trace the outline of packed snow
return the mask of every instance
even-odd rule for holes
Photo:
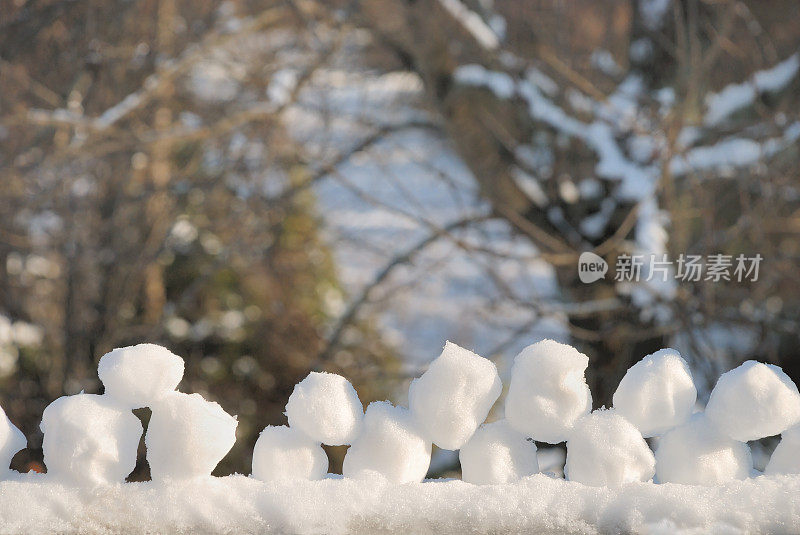
[[[591,411],[592,399],[584,374],[589,362],[588,357],[570,346],[550,340],[544,340],[527,347],[515,358],[505,406],[505,416],[511,426],[527,436],[543,442],[558,443],[567,439],[568,433],[577,420]]]
[[[659,483],[681,483],[691,485],[718,485],[732,480],[749,478],[753,465],[750,449],[747,444],[733,439],[723,434],[701,413],[697,413],[686,423],[666,433],[659,441],[655,452],[656,464],[656,477]]]
[[[651,451],[638,429],[623,417],[610,410],[597,410],[577,421],[568,437],[565,473],[567,479],[592,486],[616,487],[633,481],[650,481],[655,473],[655,459]]]
[[[721,376],[711,393],[706,409],[707,416],[720,430],[732,438],[742,441],[748,441],[779,434],[800,421],[800,394],[796,385],[779,367],[750,360]]]
[[[363,409],[355,389],[344,377],[329,373],[312,372],[305,379],[295,386],[286,406],[286,413],[290,427],[300,430],[317,442],[329,445],[339,445],[350,444],[359,432],[363,416]]]
[[[234,445],[236,437],[237,420],[226,412],[219,404],[205,400],[200,394],[189,394],[174,392],[162,398],[151,407],[152,412],[145,439],[147,450],[147,457],[153,480],[174,479],[190,479],[203,476],[209,476],[216,466]]]
[[[184,360],[163,347],[153,344],[141,344],[116,349],[102,356],[98,365],[98,375],[105,388],[105,394],[132,408],[139,408],[149,406],[167,393],[175,390],[184,375]]]
[[[782,433],[780,442],[774,451],[765,469],[765,474],[800,474],[800,424],[787,430]]]
[[[252,474],[254,478],[266,481],[289,479],[298,479],[315,480],[322,479],[328,471],[328,458],[320,444],[296,429],[284,426],[268,426],[261,433],[254,446],[252,466]]]
[[[490,361],[449,341],[439,357],[433,361],[425,373],[411,383],[409,390],[409,408],[426,439],[443,449],[456,450],[462,447],[486,418],[502,390],[502,383],[495,365]]]
[[[44,410],[40,427],[44,435],[42,447],[48,474],[52,477],[82,484],[105,484],[122,482],[135,467],[142,426],[138,418],[128,409],[119,405],[105,395],[80,394],[58,398]]]
[[[510,483],[539,472],[537,449],[533,442],[511,427],[505,419],[482,425],[460,449],[459,456],[462,472],[462,480],[468,483],[483,485]]]
[[[688,365],[678,352],[672,349],[664,349],[647,356],[630,368],[620,382],[613,396],[613,406],[617,413],[636,426],[645,438],[657,436],[687,421],[693,412],[697,396],[696,388]]]
[[[348,451],[343,464],[343,476],[357,479],[384,478],[389,481],[398,484],[422,481],[427,473],[431,457],[431,443],[423,437],[416,423],[407,409],[394,406],[388,402],[373,402],[368,406],[364,416],[363,429]]]
[[[288,426],[267,426],[254,447],[252,475],[210,476],[236,440],[237,418],[203,396],[175,391],[180,371],[169,351],[145,344],[112,352],[104,357],[105,395],[81,394],[59,398],[45,409],[41,423],[46,474],[20,474],[8,469],[11,458],[27,441],[0,409],[0,533],[220,531],[327,533],[391,531],[445,533],[526,531],[578,533],[615,532],[800,532],[800,431],[797,386],[777,367],[750,361],[720,377],[705,411],[692,414],[697,394],[687,364],[676,351],[667,348],[644,358],[627,372],[614,397],[614,408],[591,411],[591,397],[584,375],[589,359],[570,346],[547,339],[525,348],[515,359],[505,409],[506,418],[485,423],[502,388],[494,363],[450,342],[424,375],[410,385],[409,409],[386,401],[372,402],[364,413],[356,391],[344,377],[314,372],[296,386],[287,405]],[[459,449],[463,480],[427,480],[433,442]],[[153,481],[138,483],[123,482],[134,467],[143,429],[132,409],[146,402],[152,413],[144,439]],[[763,474],[754,469],[748,441],[778,434],[783,436]],[[565,481],[537,453],[533,439],[553,443],[566,440]],[[328,459],[321,443],[352,444],[344,457],[343,476],[328,474]],[[654,454],[642,434],[657,436]],[[160,370],[171,378],[148,383]]]

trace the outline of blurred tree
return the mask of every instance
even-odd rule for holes
[[[347,374],[359,390],[364,402],[384,396],[397,362],[365,319],[353,327],[352,343],[323,362],[317,360],[330,316],[343,297],[327,245],[320,240],[314,198],[308,187],[314,173],[274,118],[281,106],[256,101],[252,95],[264,94],[273,71],[281,67],[281,43],[265,41],[262,31],[283,32],[315,62],[322,62],[328,46],[298,30],[304,19],[284,4],[252,6],[168,0],[139,3],[100,1],[3,3],[0,45],[0,107],[3,111],[0,181],[3,185],[0,220],[0,312],[16,321],[17,331],[41,328],[41,340],[24,345],[0,379],[0,402],[29,438],[30,449],[14,458],[17,469],[41,460],[39,422],[44,406],[59,395],[101,391],[95,370],[97,358],[114,347],[148,341],[163,343],[187,360],[186,377],[179,388],[205,394],[239,417],[238,443],[217,471],[249,473],[249,456],[258,433],[265,425],[286,423],[281,411],[292,388],[313,366]],[[148,477],[142,455],[133,479]],[[252,54],[248,59],[228,57],[242,47]],[[332,453],[336,467],[343,452]],[[375,377],[387,369],[389,380]]]

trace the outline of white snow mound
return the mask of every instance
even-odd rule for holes
[[[219,404],[205,400],[200,394],[189,394],[173,392],[162,398],[152,406],[152,413],[145,439],[147,458],[150,467],[152,480],[158,481],[169,479],[190,479],[210,475],[212,471],[234,445],[237,420],[223,410]]]
[[[502,383],[493,362],[448,341],[440,356],[433,361],[426,372],[411,383],[409,390],[409,408],[425,438],[443,449],[454,450],[461,448],[485,419],[502,391]]]
[[[722,432],[739,441],[748,441],[778,434],[800,422],[800,394],[796,385],[779,367],[750,360],[721,376],[711,393],[705,412],[707,416]]]
[[[539,468],[535,444],[510,426],[505,419],[482,425],[459,451],[459,458],[464,482],[482,485],[510,483],[538,472]]]
[[[526,347],[515,358],[505,405],[505,416],[511,426],[527,436],[543,442],[558,443],[567,439],[568,433],[578,419],[590,412],[592,403],[591,393],[585,380],[584,373],[589,363],[589,358],[571,346],[550,340],[544,340]]]
[[[267,481],[291,479],[300,479],[313,480],[322,479],[328,471],[328,458],[322,447],[303,433],[295,429],[284,426],[268,426],[262,431],[257,440],[253,451],[252,474],[256,479]]]
[[[106,395],[131,408],[138,408],[150,406],[167,393],[175,390],[184,375],[184,360],[162,346],[146,343],[112,350],[101,357],[98,366],[98,375],[104,386]]]
[[[695,413],[687,423],[668,432],[660,439],[655,453],[656,463],[656,478],[659,483],[676,483],[711,486],[749,477],[753,467],[750,449],[747,444],[730,438],[716,429],[703,413]]]
[[[96,485],[123,482],[135,467],[138,447],[143,430],[140,421],[127,407],[118,405],[114,400],[105,396],[81,393],[76,395],[60,397],[45,408],[40,426],[44,435],[42,447],[48,477],[79,485]]]
[[[645,357],[630,368],[622,379],[613,396],[613,406],[616,411],[638,428],[644,437],[658,436],[672,428],[686,422],[691,415],[696,401],[697,393],[689,367],[678,351],[671,349],[663,349]]]
[[[330,373],[313,372],[295,386],[286,406],[286,413],[290,427],[298,429],[317,442],[329,445],[339,445],[350,444],[359,431],[363,416],[363,409],[355,390],[349,381],[342,376]]]
[[[384,479],[397,484],[423,481],[430,464],[431,452],[431,443],[424,438],[408,410],[401,407],[396,407],[387,402],[373,402],[367,408],[360,433],[346,453],[343,465],[343,473],[345,477],[359,479]]]
[[[568,480],[582,483],[586,485],[614,487],[635,481],[650,481],[655,473],[655,459],[650,449],[637,428],[613,410],[597,410],[578,420],[568,436],[565,475]]]

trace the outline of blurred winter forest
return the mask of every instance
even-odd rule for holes
[[[800,382],[800,153],[800,3],[795,0],[84,0],[0,0],[0,404],[27,435],[30,447],[14,458],[15,469],[41,468],[41,410],[58,395],[102,391],[94,369],[101,354],[115,347],[146,341],[162,343],[186,359],[185,391],[201,392],[239,416],[239,439],[217,473],[249,472],[251,447],[264,425],[286,423],[282,410],[294,384],[312,370],[334,371],[351,379],[364,402],[388,398],[404,403],[404,389],[449,339],[495,361],[505,378],[516,351],[544,336],[571,342],[588,355],[595,406],[609,405],[614,388],[630,364],[662,346],[677,347],[691,364],[701,392],[721,372],[750,357],[775,363]],[[620,254],[763,255],[758,281],[613,281],[613,269]],[[577,258],[590,250],[609,261],[610,275],[590,285],[578,281]],[[148,477],[143,455],[133,479]],[[335,471],[343,451],[329,449]],[[445,455],[431,473],[451,467]]]

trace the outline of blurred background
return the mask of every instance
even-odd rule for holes
[[[518,350],[544,336],[572,343],[591,358],[588,373],[596,407],[607,405],[626,367],[660,347],[676,347],[691,364],[703,403],[718,374],[749,358],[775,363],[800,382],[800,152],[800,3],[795,0],[236,0],[0,0],[0,405],[27,436],[30,445],[13,459],[13,468],[43,470],[39,422],[45,406],[60,395],[103,391],[96,374],[97,359],[113,348],[146,341],[164,344],[187,361],[182,391],[202,393],[239,417],[238,443],[215,473],[249,472],[252,447],[262,427],[285,423],[284,405],[294,385],[313,369],[343,374],[354,383],[364,404],[382,398],[405,404],[407,386],[450,339],[496,362],[505,380]],[[626,283],[613,281],[618,257],[635,254],[763,256],[757,281],[654,279]],[[611,265],[604,281],[581,284],[576,263],[582,251],[594,251]],[[436,451],[429,475],[458,474],[457,456]],[[559,471],[564,450],[543,450],[542,469]],[[757,468],[776,441],[753,444]],[[149,477],[143,449],[132,480]],[[333,471],[339,471],[343,449],[329,449]]]

